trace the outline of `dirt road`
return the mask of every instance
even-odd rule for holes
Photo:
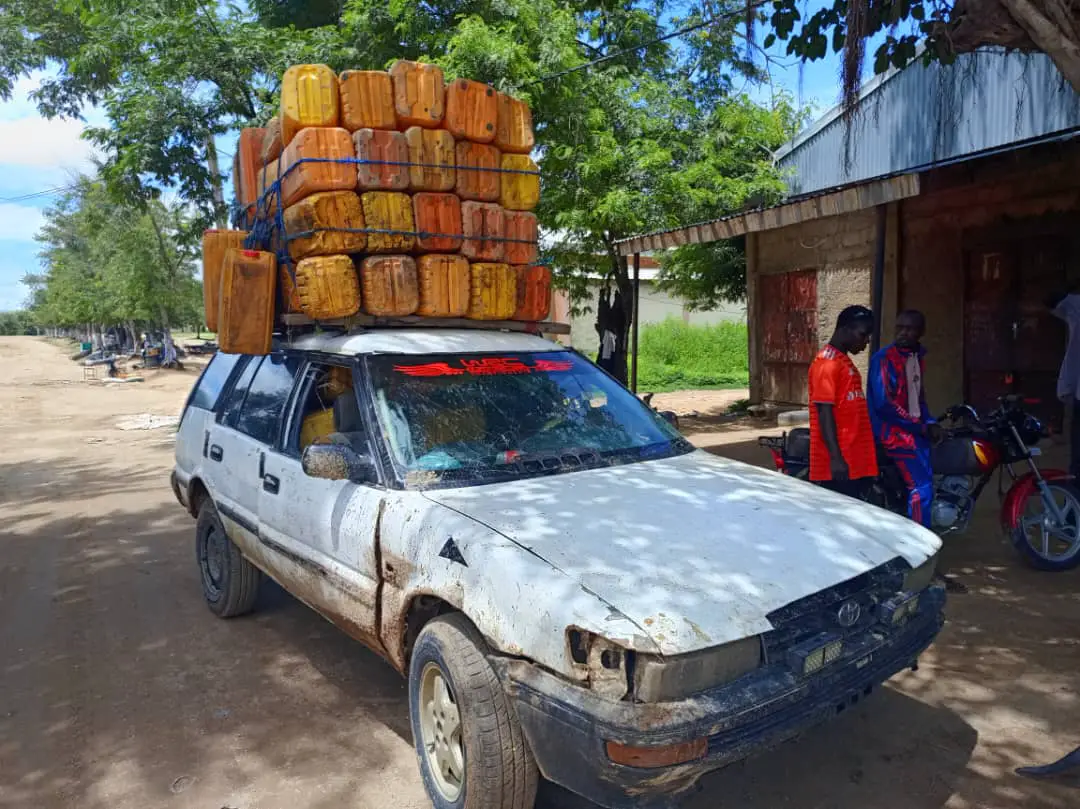
[[[0,725],[0,806],[95,809],[278,809],[427,807],[414,762],[403,683],[391,669],[278,589],[267,586],[256,615],[229,623],[214,618],[202,603],[192,551],[192,522],[173,500],[167,481],[172,455],[171,430],[121,432],[115,425],[126,415],[177,415],[194,374],[154,373],[144,383],[114,388],[83,382],[81,368],[65,359],[66,349],[27,338],[0,338]],[[965,567],[973,593],[954,600],[950,625],[918,673],[902,675],[868,702],[797,742],[708,778],[690,808],[813,809],[1061,808],[1076,805],[1078,791],[1023,781],[1010,774],[1014,766],[1047,760],[1080,743],[1080,575],[1044,576],[1023,571],[996,539],[970,537],[950,548],[953,563]],[[730,432],[715,439],[714,451],[755,458],[745,437]],[[580,809],[583,802],[549,787],[540,796],[543,809]]]

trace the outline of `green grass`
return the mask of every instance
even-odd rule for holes
[[[683,389],[720,389],[740,388],[748,386],[748,342],[746,325],[741,323],[722,323],[711,326],[690,326],[675,318],[671,318],[662,323],[645,325],[641,328],[638,379],[638,390],[660,392]]]

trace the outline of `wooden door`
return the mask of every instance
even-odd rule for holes
[[[1007,393],[1016,393],[1038,400],[1029,409],[1060,430],[1062,412],[1056,397],[1057,372],[1065,349],[1066,332],[1065,325],[1047,311],[1044,300],[1055,290],[1063,287],[1066,277],[1067,245],[1060,239],[1041,237],[1010,241],[969,252],[967,256],[967,284],[965,304],[965,397],[980,413],[995,406],[998,397]]]
[[[758,313],[762,324],[763,395],[766,401],[803,404],[807,403],[807,382],[809,366],[817,350],[817,278],[815,269],[762,276],[759,281]]]

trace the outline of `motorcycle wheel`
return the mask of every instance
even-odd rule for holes
[[[1036,569],[1055,572],[1073,569],[1080,565],[1080,491],[1073,485],[1058,481],[1052,481],[1048,483],[1050,491],[1065,519],[1065,528],[1051,529],[1050,523],[1051,516],[1048,512],[1038,489],[1033,490],[1023,504],[1019,522],[1010,530],[1010,539],[1014,547],[1025,561]]]

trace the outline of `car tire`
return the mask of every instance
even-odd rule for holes
[[[250,613],[257,598],[262,578],[261,571],[244,558],[239,549],[227,535],[213,503],[208,498],[200,507],[196,525],[196,558],[204,597],[211,611],[220,618],[231,618]]]
[[[510,700],[485,654],[488,646],[465,616],[455,613],[435,618],[423,628],[414,646],[409,669],[409,706],[415,746],[424,785],[435,809],[530,809],[534,806],[539,772]],[[450,762],[450,771],[445,770],[443,762]]]

